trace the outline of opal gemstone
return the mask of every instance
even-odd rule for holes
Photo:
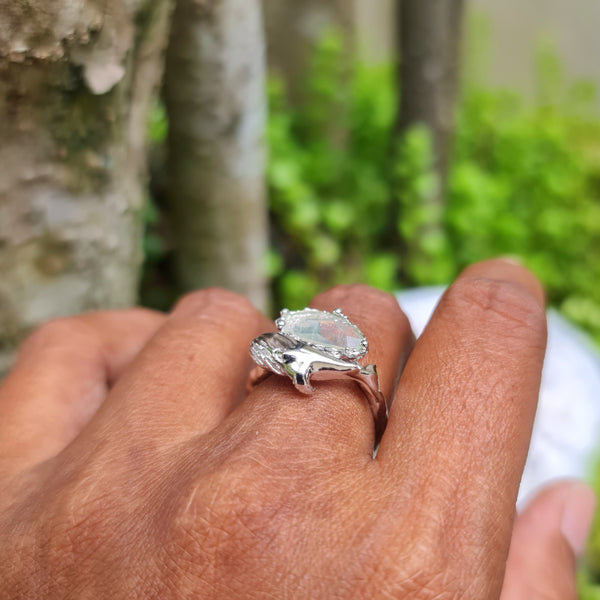
[[[292,312],[286,315],[280,332],[284,334],[309,344],[324,346],[338,351],[342,353],[346,351],[363,354],[364,350],[362,343],[364,337],[360,330],[341,316],[323,311],[302,311]]]

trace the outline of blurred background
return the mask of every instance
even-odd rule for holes
[[[90,309],[123,307],[138,303],[166,311],[185,290],[216,285],[239,291],[268,313],[305,306],[315,293],[336,283],[361,281],[391,291],[450,282],[466,264],[504,254],[520,259],[544,281],[550,304],[600,345],[600,36],[600,4],[595,0],[443,0],[223,0],[205,3],[197,0],[107,0],[102,11],[93,0],[69,0],[47,7],[32,0],[3,6],[0,33],[0,374],[8,369],[19,341],[41,321]],[[600,523],[595,530],[580,578],[581,598],[600,598]]]

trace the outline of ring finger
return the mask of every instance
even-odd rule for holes
[[[304,445],[306,451],[347,453],[350,448],[368,457],[372,456],[374,436],[373,417],[367,401],[357,384],[349,380],[319,381],[315,383],[315,390],[309,397],[297,392],[287,377],[271,376],[256,387],[238,413],[250,428],[260,424],[267,435],[281,438],[276,444],[290,445],[292,439],[296,439]],[[313,308],[330,312],[339,307],[363,333],[369,342],[369,352],[364,360],[377,366],[381,390],[387,399],[392,398],[401,370],[414,343],[414,337],[407,319],[393,296],[363,285],[341,285],[319,295],[309,304]]]

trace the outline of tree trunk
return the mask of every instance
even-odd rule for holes
[[[463,0],[399,0],[399,43],[400,61],[398,73],[401,96],[398,118],[398,129],[401,136],[416,125],[423,125],[430,134],[432,145],[432,166],[436,181],[428,197],[423,200],[427,206],[418,207],[420,213],[428,216],[412,240],[407,241],[407,262],[417,266],[422,273],[428,270],[424,267],[434,258],[424,253],[424,239],[443,238],[442,223],[450,151],[454,120],[455,97],[457,90],[460,56],[460,44],[464,4]]]
[[[178,281],[184,290],[213,286],[225,287],[246,295],[257,307],[265,308],[267,301],[267,285],[264,271],[268,239],[264,175],[265,163],[264,132],[266,116],[264,40],[260,0],[213,0],[206,2],[179,0],[175,11],[167,57],[165,93],[169,122],[168,157],[168,200],[172,215],[175,245],[175,268]]]
[[[400,0],[400,68],[399,72],[401,99],[398,124],[401,133],[416,124],[424,124],[432,133],[435,164],[442,183],[446,180],[451,138],[454,122],[454,109],[459,70],[460,46],[464,0]],[[442,201],[441,193],[437,200]]]
[[[115,0],[22,0],[0,0],[0,253],[0,371],[7,366],[13,347],[28,330],[46,319],[91,309],[129,306],[136,301],[141,252],[142,225],[140,213],[145,197],[145,141],[147,109],[161,73],[162,53],[167,31],[169,0],[135,0],[125,3]]]

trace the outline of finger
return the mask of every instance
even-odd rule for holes
[[[16,363],[0,389],[0,468],[4,471],[22,469],[55,455],[75,437],[95,412],[104,399],[110,386],[114,383],[132,359],[164,320],[164,315],[143,309],[95,312],[51,321],[41,327],[24,342],[19,352]]]
[[[242,296],[225,290],[206,289],[186,295],[179,302],[158,332],[140,354],[111,393],[98,415],[97,424],[99,437],[105,435],[103,428],[108,427],[114,435],[115,426],[128,438],[154,443],[171,443],[210,431],[245,397],[245,385],[251,365],[249,346],[252,339],[274,326]]]
[[[577,599],[576,582],[576,559],[583,550],[595,509],[595,495],[589,487],[578,481],[563,481],[542,490],[516,519],[508,558],[501,600],[573,600]]]
[[[342,380],[314,382],[315,390],[309,397],[294,390],[290,379],[273,375],[258,386],[242,409],[250,428],[256,422],[269,423],[270,434],[285,437],[289,445],[294,438],[308,451],[346,454],[348,451],[370,457],[373,451],[374,435],[373,417],[366,400],[356,383]],[[361,362],[376,364],[382,392],[388,399],[392,397],[400,372],[415,340],[408,321],[393,296],[363,285],[342,285],[316,296],[310,306],[319,310],[332,311],[338,307],[362,331],[369,343],[369,352]]]
[[[389,424],[379,451],[379,460],[390,468],[391,476],[403,481],[403,489],[412,496],[404,502],[420,501],[416,511],[431,522],[431,515],[438,515],[440,527],[433,534],[448,536],[455,541],[454,567],[465,573],[471,568],[487,581],[502,581],[497,565],[504,563],[511,534],[510,520],[528,447],[537,400],[546,340],[546,326],[541,287],[533,275],[515,263],[502,260],[492,260],[477,264],[465,270],[444,295],[409,358],[396,393]],[[485,563],[488,573],[480,567],[480,556],[490,552],[490,560]],[[434,539],[430,542],[440,548],[442,541]]]

